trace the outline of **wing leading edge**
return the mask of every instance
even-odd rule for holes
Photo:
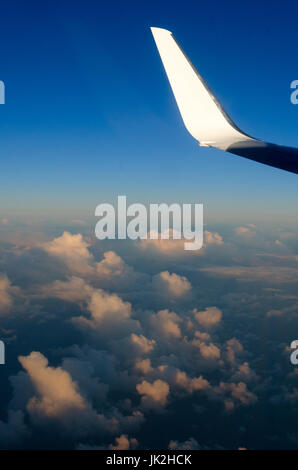
[[[152,33],[168,78],[185,126],[192,136],[203,146],[213,147],[256,161],[274,167],[298,174],[298,149],[267,143],[252,137],[241,131],[231,119],[177,42],[171,32],[160,28],[151,28]]]

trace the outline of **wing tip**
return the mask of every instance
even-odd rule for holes
[[[164,35],[164,36],[168,35],[172,35],[172,32],[166,29],[158,27],[150,27],[151,31],[154,37],[155,36],[159,36]]]

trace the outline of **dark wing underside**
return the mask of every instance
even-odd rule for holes
[[[244,141],[235,143],[228,147],[226,151],[249,159],[257,162],[294,173],[298,175],[298,149],[264,142],[256,140],[249,141]]]

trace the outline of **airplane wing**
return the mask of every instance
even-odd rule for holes
[[[164,29],[152,27],[151,30],[180,112],[185,125],[190,134],[203,146],[214,147],[264,164],[298,174],[298,149],[267,143],[252,137],[240,130],[228,115],[211,90],[179,45],[170,31]]]

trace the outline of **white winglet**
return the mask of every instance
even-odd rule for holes
[[[237,142],[241,141],[256,140],[241,131],[233,122],[224,110],[203,79],[178,44],[170,31],[164,29],[152,27],[151,30],[176,100],[178,106],[185,125],[192,136],[199,141],[201,146],[210,146],[225,150],[229,147]]]
[[[199,141],[201,146],[214,147],[257,162],[298,174],[298,149],[270,143],[251,137],[240,130],[227,114],[210,89],[176,41],[171,32],[160,28],[151,28],[159,52],[185,125],[192,136]]]

